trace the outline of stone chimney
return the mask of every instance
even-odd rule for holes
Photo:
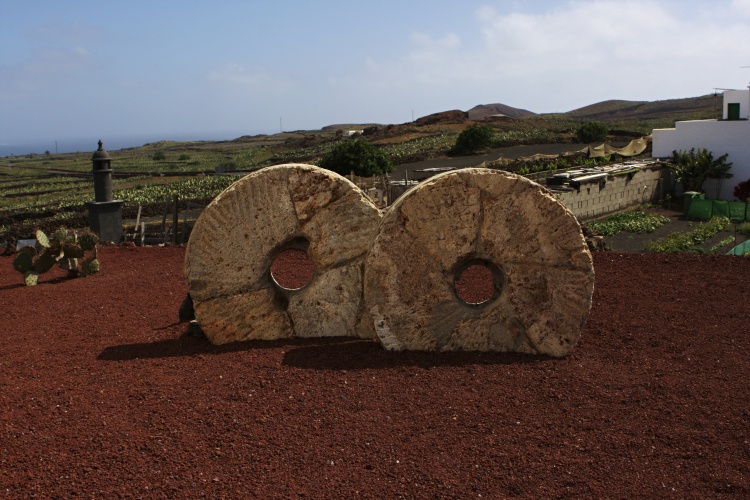
[[[89,224],[91,229],[99,235],[100,240],[120,243],[123,235],[122,222],[122,200],[113,200],[111,157],[103,148],[103,143],[99,139],[98,150],[92,155],[92,173],[94,180],[95,201],[86,202],[89,212]]]

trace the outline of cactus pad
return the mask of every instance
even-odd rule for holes
[[[42,274],[48,271],[53,267],[56,262],[55,257],[49,249],[45,249],[36,259],[33,264],[32,270],[38,274]]]
[[[83,251],[93,251],[98,243],[98,236],[93,233],[84,233],[79,236],[78,242]]]
[[[50,248],[50,242],[48,238],[45,233],[41,230],[37,230],[35,234],[36,239],[39,245],[45,248]]]
[[[36,254],[36,250],[32,247],[23,247],[18,253],[15,258],[13,262],[13,266],[15,270],[21,273],[25,273],[29,271],[32,267],[34,263],[33,258]]]
[[[66,228],[62,227],[55,231],[55,232],[52,237],[52,239],[56,242],[61,245],[68,237],[68,231]]]
[[[82,249],[80,245],[73,243],[66,243],[63,247],[64,257],[68,259],[78,259],[83,258],[84,254],[84,250]]]
[[[100,269],[100,265],[98,259],[91,257],[83,261],[81,268],[81,275],[85,276],[97,273]]]
[[[38,275],[36,272],[32,271],[27,271],[24,275],[24,280],[26,285],[28,286],[32,286],[37,285],[38,281]]]

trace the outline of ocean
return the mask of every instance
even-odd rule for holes
[[[48,151],[53,154],[84,152],[95,152],[98,147],[98,141],[102,139],[104,149],[110,151],[141,146],[145,144],[162,141],[200,141],[229,140],[250,134],[239,132],[235,134],[230,133],[218,134],[214,133],[180,134],[117,136],[105,136],[97,137],[41,141],[34,141],[4,142],[0,137],[0,157],[17,156],[24,156],[30,154],[44,154]]]

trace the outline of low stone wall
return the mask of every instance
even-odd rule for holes
[[[587,220],[625,209],[629,207],[656,201],[662,199],[664,195],[670,192],[671,176],[669,169],[662,164],[646,166],[635,172],[624,174],[608,175],[605,181],[601,182],[597,180],[591,183],[582,184],[579,189],[569,188],[562,190],[547,186],[555,197],[559,199],[579,220]]]

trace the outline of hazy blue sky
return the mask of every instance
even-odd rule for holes
[[[341,122],[402,123],[435,112],[497,102],[537,112],[566,111],[607,99],[650,100],[698,96],[713,92],[714,87],[745,88],[750,75],[750,33],[750,0],[683,1],[611,0],[548,1],[412,0],[288,0],[204,1],[130,0],[68,1],[0,0],[0,145],[107,136],[141,136],[231,138],[241,135],[278,132],[281,117],[284,130],[310,129]]]

